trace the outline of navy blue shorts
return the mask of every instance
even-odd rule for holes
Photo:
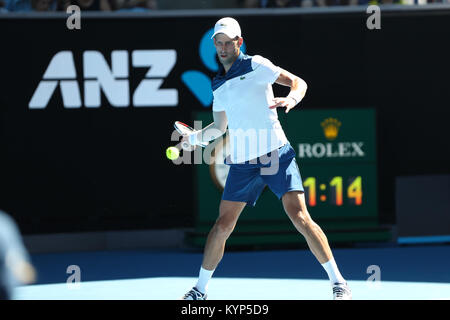
[[[275,195],[280,199],[287,192],[296,190],[299,191],[304,191],[301,177],[297,163],[295,158],[296,154],[289,142],[278,149],[256,159],[237,164],[229,164],[230,168],[223,193],[222,198],[224,200],[244,202],[251,206],[255,206],[256,202],[266,185],[270,188]]]

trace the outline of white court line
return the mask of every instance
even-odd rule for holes
[[[21,300],[126,300],[130,299],[141,300],[177,300],[195,284],[197,279],[192,277],[157,277],[153,278],[81,282],[78,288],[71,288],[65,283],[23,286],[16,289],[14,299]],[[296,279],[239,278],[223,278],[217,277],[210,280],[208,295],[210,300],[332,300],[331,286],[328,280]],[[365,281],[349,281],[348,282],[352,290],[353,298],[357,300],[427,300],[448,299],[450,295],[450,284],[442,283],[407,282],[381,281],[376,284]]]

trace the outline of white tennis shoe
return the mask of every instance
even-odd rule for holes
[[[200,292],[197,288],[194,287],[182,297],[182,300],[205,300],[207,299],[207,295]]]
[[[347,283],[334,283],[332,287],[333,292],[334,300],[352,300],[352,294],[350,289]]]

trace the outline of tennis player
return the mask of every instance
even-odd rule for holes
[[[286,114],[299,103],[305,95],[307,86],[304,80],[273,64],[267,59],[259,55],[251,56],[243,54],[240,50],[243,40],[239,24],[234,18],[225,17],[216,22],[212,37],[220,63],[220,69],[212,82],[213,98],[213,123],[202,129],[182,138],[193,146],[217,138],[217,132],[224,135],[228,126],[229,144],[229,155],[225,161],[230,167],[219,208],[219,215],[207,238],[197,284],[183,296],[184,300],[206,300],[208,283],[223,256],[226,241],[232,232],[241,213],[246,205],[254,206],[266,184],[281,200],[285,211],[296,228],[305,238],[311,251],[325,270],[330,280],[334,299],[351,299],[351,291],[336,264],[324,232],[311,218],[306,207],[302,181],[295,157],[295,152],[284,133],[277,116],[277,108],[285,108]],[[274,98],[272,87],[273,83],[291,87],[287,97]]]

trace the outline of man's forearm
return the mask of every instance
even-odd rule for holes
[[[288,97],[293,99],[297,105],[301,100],[302,100],[305,95],[307,90],[307,86],[306,82],[302,79],[298,77],[296,77],[292,82],[290,94],[289,92]]]
[[[305,81],[299,77],[283,69],[275,82],[281,85],[288,86],[291,88],[289,95],[287,97],[294,101],[295,101],[295,105],[299,103],[302,100],[306,93],[307,85]]]

